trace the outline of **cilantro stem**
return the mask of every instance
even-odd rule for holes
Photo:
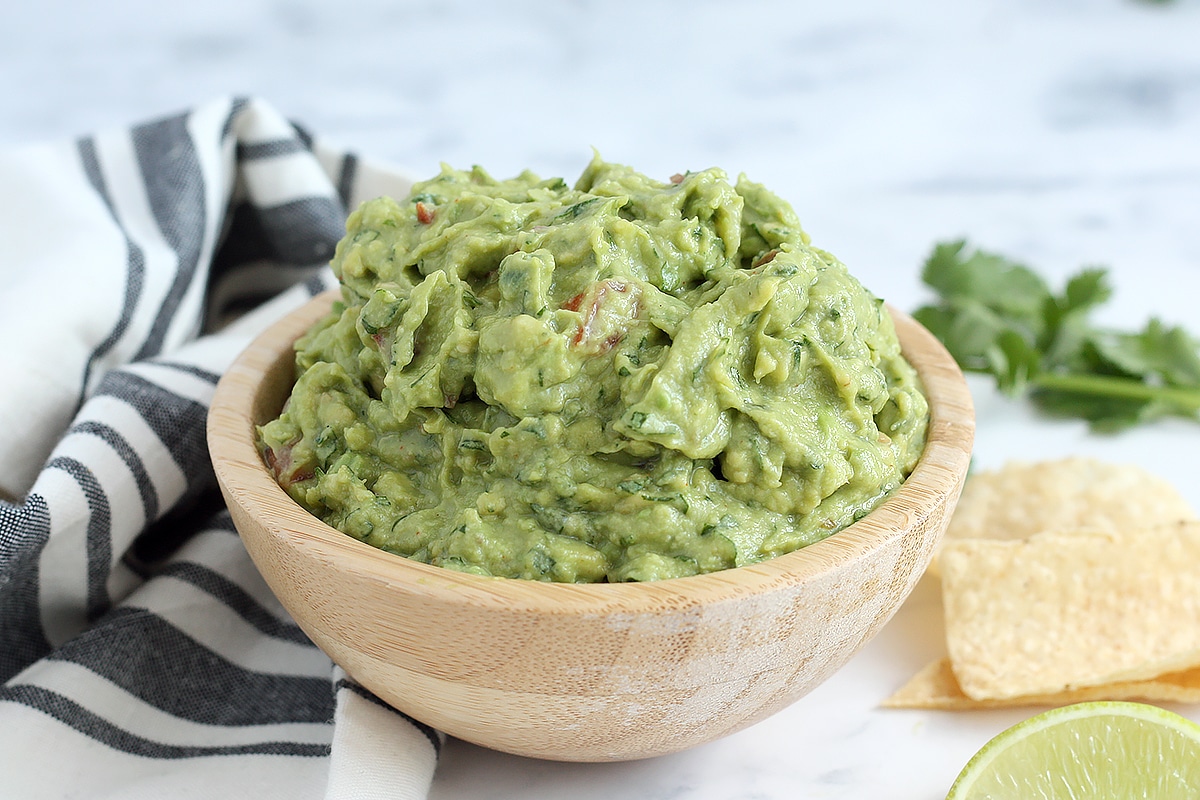
[[[1029,383],[1033,388],[1080,394],[1152,401],[1157,400],[1164,401],[1193,412],[1200,411],[1200,391],[1174,387],[1149,385],[1137,379],[1109,375],[1042,373],[1030,379]]]

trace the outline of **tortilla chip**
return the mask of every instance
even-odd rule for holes
[[[1120,682],[1065,691],[1055,694],[1041,694],[997,699],[975,700],[963,693],[948,658],[942,658],[924,667],[881,705],[888,708],[951,710],[970,710],[1030,706],[1056,707],[1081,702],[1108,700],[1112,701],[1123,700],[1154,702],[1199,703],[1200,699],[1200,668],[1170,673],[1146,680]]]
[[[1011,698],[1147,678],[1200,665],[1200,522],[1182,522],[1170,525],[1113,532],[1047,532],[1019,541],[961,539],[947,543],[941,557],[947,648],[963,693],[975,700]]]
[[[1169,482],[1136,466],[1112,464],[1092,459],[1076,457],[1037,463],[1012,462],[997,471],[980,472],[969,477],[945,535],[945,541],[967,538],[1019,539],[1050,530],[1085,530],[1118,531],[1133,527],[1143,528],[1184,519],[1197,519],[1196,512]]]

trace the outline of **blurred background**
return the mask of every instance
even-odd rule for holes
[[[1182,319],[1192,301],[1162,290],[1174,268],[1200,269],[1200,236],[1193,218],[1200,206],[1200,6],[1195,0],[1012,0],[815,3],[758,0],[510,2],[343,0],[213,0],[184,4],[131,0],[100,2],[5,3],[0,14],[0,146],[67,137],[163,115],[227,93],[260,96],[325,140],[423,178],[444,161],[458,167],[480,164],[500,178],[524,169],[572,178],[590,158],[590,148],[656,176],[716,165],[765,183],[792,202],[816,244],[835,253],[877,292],[905,308],[917,303],[919,265],[936,239],[959,237],[1019,257],[1055,275],[1089,262],[1112,266],[1127,316],[1140,322],[1148,309]]]

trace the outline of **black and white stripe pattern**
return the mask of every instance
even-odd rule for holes
[[[314,143],[312,138],[259,101],[229,99],[126,130],[101,133],[78,142],[0,153],[0,329],[4,344],[0,399],[0,498],[0,558],[0,751],[3,797],[149,797],[187,796],[254,797],[356,797],[367,788],[395,797],[424,797],[441,742],[439,733],[382,705],[333,666],[280,608],[245,554],[216,491],[203,437],[207,407],[219,375],[253,335],[279,316],[334,282],[326,265],[342,232],[347,207],[374,193],[406,191],[407,181]]]

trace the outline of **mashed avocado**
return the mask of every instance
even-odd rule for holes
[[[758,184],[711,169],[660,182],[596,157],[574,186],[528,173],[498,182],[478,167],[468,172],[445,168],[401,202],[380,197],[353,212],[332,263],[344,300],[296,344],[297,381],[281,416],[259,430],[265,458],[289,495],[332,526],[379,548],[436,565],[484,575],[569,582],[650,580],[693,575],[760,561],[819,541],[867,514],[903,482],[922,452],[929,414],[914,371],[902,358],[890,319],[876,299],[831,255],[812,246],[789,205]]]

